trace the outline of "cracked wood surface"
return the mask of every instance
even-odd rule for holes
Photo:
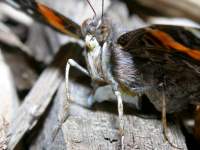
[[[8,149],[14,149],[16,145],[17,145],[24,135],[26,133],[34,127],[37,123],[42,114],[44,113],[52,99],[52,98],[63,78],[63,73],[62,68],[63,70],[66,59],[64,57],[66,53],[66,51],[61,50],[57,55],[51,65],[45,69],[36,83],[24,100],[20,107],[18,109],[14,118],[10,126],[8,134],[9,139],[8,144]]]
[[[2,150],[7,149],[7,136],[6,136],[9,126],[17,108],[19,105],[19,99],[18,99],[16,90],[14,86],[13,77],[11,73],[11,71],[8,65],[5,61],[4,56],[0,48],[0,87],[4,87],[0,89],[0,149]]]
[[[74,103],[69,105],[69,114],[68,118],[62,127],[63,135],[66,143],[66,147],[70,149],[88,149],[92,150],[99,149],[120,149],[120,144],[118,116],[117,113],[117,105],[112,103],[104,103],[95,105],[92,109],[87,109],[78,105]],[[125,114],[124,118],[125,122],[125,149],[139,149],[144,150],[157,149],[161,149],[163,150],[174,149],[164,140],[162,130],[162,125],[160,120],[144,119],[137,117],[133,114]],[[184,138],[180,130],[179,126],[174,124],[169,124],[169,136],[171,141],[175,144],[183,149],[187,149],[186,147]]]
[[[82,77],[71,78],[70,87],[70,91],[73,102],[66,101],[66,97],[64,85],[64,80],[62,86],[60,86],[59,90],[56,96],[42,125],[37,127],[42,131],[33,139],[29,139],[31,150],[43,149],[44,148],[48,149],[93,150],[103,150],[107,149],[112,150],[120,149],[120,138],[118,132],[119,123],[118,122],[117,107],[116,103],[111,102],[107,102],[97,103],[91,108],[87,108],[83,106],[89,94],[91,89],[88,85],[89,80]],[[160,120],[152,119],[146,119],[140,118],[134,115],[131,111],[129,107],[125,108],[126,112],[124,117],[125,121],[125,149],[128,150],[136,149],[147,150],[157,149],[166,150],[173,149],[164,139],[162,131],[162,125]],[[170,123],[169,128],[169,136],[171,141],[178,146],[185,150],[187,149],[184,137],[178,125],[176,124]],[[58,127],[61,116],[66,115],[67,113],[67,119],[63,124],[54,139],[54,135],[55,131]]]

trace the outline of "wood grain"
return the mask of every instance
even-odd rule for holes
[[[10,123],[13,118],[14,115],[17,108],[19,104],[19,100],[17,96],[17,94],[14,83],[12,73],[11,75],[11,71],[7,63],[5,62],[4,57],[0,49],[0,83],[0,87],[4,87],[0,89],[0,117],[2,120],[2,117],[8,122]]]
[[[15,147],[19,142],[25,133],[33,128],[38,121],[40,117],[45,111],[47,107],[51,101],[53,96],[57,89],[63,78],[62,74],[63,74],[62,70],[66,61],[65,57],[66,51],[61,50],[57,55],[51,65],[45,69],[34,86],[26,97],[22,104],[19,108],[15,116],[15,119],[13,120],[8,133],[9,139],[8,148],[10,149],[14,149]]]
[[[93,107],[89,108],[83,106],[82,104],[86,101],[91,89],[87,82],[85,84],[83,81],[89,81],[86,79],[79,80],[77,79],[71,78],[70,87],[70,91],[72,99],[72,102],[66,101],[66,97],[64,85],[61,85],[58,93],[44,122],[43,121],[42,127],[40,126],[41,131],[35,139],[29,139],[31,147],[30,149],[33,150],[45,148],[50,149],[63,149],[86,150],[97,150],[95,149],[103,150],[107,149],[112,150],[120,149],[119,124],[118,122],[117,107],[116,103],[110,102],[96,103]],[[164,139],[162,131],[162,125],[160,120],[152,119],[146,119],[140,118],[131,113],[131,108],[126,106],[125,111],[127,112],[124,117],[125,121],[125,150],[140,149],[150,150],[155,149],[160,149],[164,150],[173,149]],[[184,137],[182,133],[178,124],[170,123],[169,128],[169,137],[172,142],[178,146],[185,150],[187,149]],[[62,125],[56,136],[54,135],[55,131],[60,124],[61,116],[66,116],[66,121]]]

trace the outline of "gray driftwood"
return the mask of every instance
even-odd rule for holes
[[[6,121],[10,123],[11,119],[12,119],[19,104],[19,100],[17,96],[17,94],[14,83],[13,77],[11,73],[11,71],[9,67],[5,61],[1,49],[0,50],[0,88],[1,86],[0,95],[0,119],[4,118]]]
[[[42,148],[51,149],[59,149],[90,150],[103,149],[101,150],[110,149],[119,149],[120,139],[118,132],[118,118],[116,110],[117,106],[112,103],[106,103],[98,104],[92,108],[88,109],[76,103],[68,103],[67,106],[65,104],[65,112],[62,111],[63,103],[66,103],[66,98],[64,86],[62,86],[59,90],[58,94],[55,99],[50,111],[45,120],[44,124],[40,128],[40,132],[35,139],[31,139],[31,150],[44,149]],[[125,122],[125,149],[138,149],[145,150],[160,149],[165,150],[174,149],[163,139],[161,120],[147,120],[137,117],[133,114],[127,114],[124,116]],[[174,124],[169,124],[169,136],[173,143],[176,144],[183,149],[187,149],[185,144],[185,140],[180,130],[179,126]],[[83,85],[74,82],[71,86],[71,93],[74,101],[78,100],[85,101],[88,95],[89,87],[83,87]],[[66,114],[68,116],[65,122],[62,126],[55,137],[55,132],[59,124],[59,116]],[[77,94],[77,86],[79,91]],[[59,111],[63,113],[60,115]]]
[[[19,104],[19,100],[17,96],[16,89],[14,88],[14,84],[12,75],[9,67],[5,61],[2,53],[0,48],[0,88],[1,86],[0,95],[0,149],[3,150],[7,148],[7,146],[6,144],[7,140],[6,133],[9,127],[9,125]]]
[[[62,69],[64,68],[64,64],[66,63],[65,55],[66,55],[65,51],[60,51],[57,56],[56,56],[54,61],[48,68],[44,70],[40,77],[30,92],[26,97],[22,104],[19,108],[15,116],[15,118],[12,122],[9,131],[8,135],[9,137],[8,148],[10,149],[14,149],[14,148],[19,142],[22,138],[25,133],[34,127],[40,117],[45,111],[47,107],[51,101],[53,96],[57,89],[63,78],[63,74]]]
[[[15,85],[16,90],[19,91],[26,91],[31,89],[38,77],[38,73],[36,72],[35,67],[36,61],[31,57],[26,57],[28,56],[24,53],[20,51],[15,50],[11,52],[6,49],[3,49],[3,55],[4,53],[6,63],[8,64],[11,70]]]
[[[16,35],[4,24],[0,22],[0,42],[4,43],[10,46],[16,47],[18,48],[27,54],[31,56],[32,54],[31,55],[31,50],[24,44],[23,44],[17,36],[18,35]]]
[[[118,132],[119,122],[118,124],[117,106],[112,103],[107,103],[95,105],[93,109],[86,109],[75,103],[70,105],[69,110],[69,116],[65,123],[63,124],[62,129],[64,138],[66,143],[66,147],[70,149],[106,149],[119,149],[120,139]],[[159,120],[147,120],[137,117],[133,114],[129,113],[124,116],[125,122],[125,149],[171,149],[173,148],[167,143],[165,143],[162,132],[162,126]],[[169,136],[173,143],[184,149],[187,149],[185,143],[184,138],[182,134],[178,125],[171,124],[169,128]],[[76,94],[77,85],[75,84],[76,89],[72,87],[71,93]],[[82,95],[82,100],[87,99],[87,94],[83,97]],[[74,96],[74,101],[78,100],[78,97]]]

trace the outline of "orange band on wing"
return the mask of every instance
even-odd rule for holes
[[[46,20],[49,24],[58,30],[68,35],[70,35],[74,37],[76,36],[70,32],[65,28],[65,24],[61,17],[56,15],[51,9],[42,4],[37,3],[38,10]]]
[[[59,17],[54,14],[54,12],[53,12],[47,7],[41,4],[36,5],[38,6],[38,10],[45,18],[49,23],[57,28],[63,32],[66,32],[65,29],[64,25],[63,27],[63,22]]]
[[[198,60],[199,62],[200,60],[200,50],[192,49],[187,47],[176,41],[168,34],[164,32],[157,29],[149,29],[148,31],[155,37],[160,41],[166,46],[174,49],[178,51],[186,54],[194,59]]]

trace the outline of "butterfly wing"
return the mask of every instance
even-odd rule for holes
[[[195,101],[200,101],[200,34],[200,30],[195,28],[175,26],[161,25],[155,25],[149,27],[140,29],[126,33],[118,38],[118,43],[121,47],[121,53],[125,53],[131,56],[133,62],[132,69],[136,71],[136,75],[143,84],[143,85],[150,86],[153,88],[144,92],[149,98],[150,100],[158,110],[162,110],[162,106],[161,104],[164,93],[167,104],[167,112],[181,111],[188,103]],[[118,73],[116,68],[115,70],[116,74],[120,74],[120,70]],[[164,87],[159,85],[164,84]],[[130,68],[130,66],[125,68]],[[134,82],[131,84],[135,84]]]
[[[31,16],[35,19],[40,21],[46,24],[60,32],[69,36],[76,38],[82,38],[81,30],[80,26],[71,20],[65,17],[59,13],[52,9],[48,7],[41,3],[37,2],[34,0],[17,0],[13,1],[7,0],[8,3],[12,5],[14,5],[14,3],[17,3],[22,10]]]
[[[147,28],[144,28],[129,32],[119,37],[118,42],[120,45],[124,47],[124,51],[126,49],[139,49],[143,50],[149,49],[150,52],[153,48],[153,51],[162,51],[162,53],[175,54],[180,55],[178,56],[183,57],[186,59],[190,58],[190,60],[195,60],[200,62],[200,30],[195,28],[187,27],[174,26],[164,25],[155,25]]]

